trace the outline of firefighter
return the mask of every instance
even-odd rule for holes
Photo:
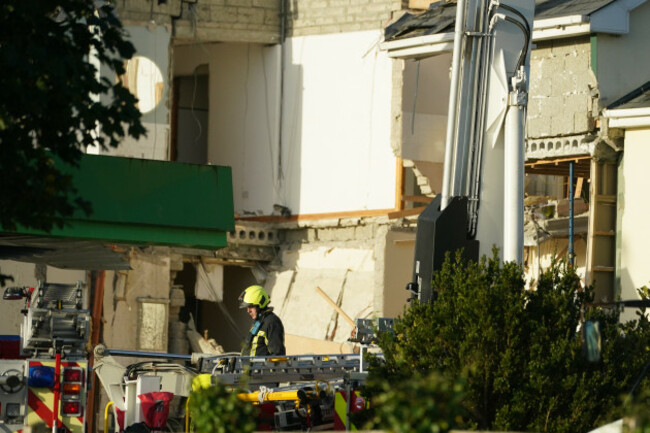
[[[273,308],[269,306],[270,300],[269,296],[261,286],[257,285],[252,285],[244,290],[239,297],[240,309],[246,308],[248,313],[254,322],[244,342],[244,347],[242,351],[242,356],[258,356],[285,355],[286,351],[284,343],[284,327],[279,317],[272,312]]]

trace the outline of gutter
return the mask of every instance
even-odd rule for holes
[[[607,119],[609,128],[625,128],[646,127],[650,127],[650,107],[645,107],[641,108],[636,108],[603,110],[603,117]]]
[[[386,51],[390,58],[411,59],[433,56],[453,51],[454,32],[399,39],[381,43],[380,48]],[[590,34],[594,32],[589,16],[581,15],[570,16],[534,21],[533,32],[533,41],[564,38]]]
[[[533,41],[545,40],[570,37],[589,34],[593,32],[592,26],[590,21],[590,17],[585,15],[568,16],[538,20],[534,20],[533,31]]]
[[[454,33],[450,32],[402,39],[380,43],[380,49],[385,50],[390,58],[395,58],[406,59],[427,57],[453,51],[454,42]]]

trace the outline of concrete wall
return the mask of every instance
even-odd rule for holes
[[[138,298],[145,298],[161,300],[169,300],[171,287],[170,278],[170,257],[168,248],[156,247],[145,251],[133,250],[130,255],[130,264],[133,270],[125,271],[107,271],[105,276],[103,310],[103,343],[109,348],[117,349],[138,350],[138,336],[141,330],[141,325],[138,318],[139,304]],[[149,330],[151,334],[167,335],[167,322]],[[153,335],[149,335],[152,339],[159,340]]]
[[[402,0],[293,0],[287,1],[288,9],[287,31],[289,36],[297,36],[333,33],[352,32],[366,30],[382,30],[395,13],[406,7],[409,2]]]
[[[590,131],[594,128],[594,119],[598,116],[597,86],[591,63],[591,46],[588,36],[563,40],[539,41],[531,54],[530,65],[530,83],[527,119],[527,138],[536,138],[563,135],[581,134]]]
[[[648,225],[647,216],[650,211],[650,203],[647,199],[647,192],[650,186],[647,176],[647,162],[650,158],[650,130],[646,129],[626,130],[625,143],[625,149],[622,161],[622,169],[618,181],[618,190],[624,192],[618,194],[618,209],[620,226],[617,234],[620,238],[618,248],[620,252],[620,263],[617,267],[620,273],[620,299],[638,299],[636,289],[642,286],[650,286],[650,267],[648,267],[648,245],[650,245],[650,229]],[[626,312],[626,317],[634,318],[634,310],[629,308]]]
[[[626,94],[647,82],[649,78],[647,72],[650,68],[650,58],[646,55],[648,43],[650,39],[650,28],[648,24],[650,20],[650,4],[646,2],[630,12],[629,34],[623,35],[598,35],[594,42],[597,54],[596,69],[601,97],[601,106],[605,107]]]
[[[317,292],[317,286],[352,319],[380,317],[400,311],[405,301],[405,292],[402,286],[394,297],[391,290],[401,285],[400,274],[406,278],[412,268],[392,261],[395,254],[388,249],[395,247],[392,242],[387,243],[388,221],[330,220],[307,227],[286,230],[286,240],[280,252],[278,263],[274,265],[264,285],[269,292],[276,312],[283,321],[286,333],[294,336],[345,343],[354,327],[330,305],[326,298]]]

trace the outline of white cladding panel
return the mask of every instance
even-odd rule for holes
[[[650,130],[646,129],[626,130],[622,174],[619,178],[619,198],[618,209],[621,227],[618,234],[621,238],[619,247],[620,255],[620,271],[621,299],[639,299],[635,289],[645,286],[650,286],[650,268],[648,264],[648,245],[650,245],[650,227],[648,223],[648,215],[650,211],[650,203],[647,199],[650,182],[647,176],[647,162],[650,158]],[[626,309],[623,316],[629,319],[634,318],[636,313],[635,309]]]
[[[283,125],[283,159],[285,167],[287,202],[293,212],[303,214],[393,208],[395,201],[395,159],[390,143],[391,78],[392,74],[391,61],[377,46],[381,35],[378,31],[296,37],[288,40],[286,44]]]

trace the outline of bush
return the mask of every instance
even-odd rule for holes
[[[236,391],[220,383],[215,383],[211,387],[193,391],[190,396],[189,408],[195,433],[249,433],[255,431],[257,426],[257,417],[256,408],[252,404],[238,400]]]
[[[392,383],[386,381],[381,384],[381,392],[376,395],[372,402],[375,408],[371,413],[372,418],[365,421],[369,426],[378,426],[392,432],[436,433],[448,431],[451,427],[461,423],[464,415],[464,409],[460,403],[464,396],[464,384],[461,378],[456,382],[450,382],[435,372],[424,376],[417,372],[408,380]]]
[[[382,364],[374,360],[370,364],[365,393],[375,409],[356,420],[368,428],[391,428],[395,431],[416,431],[415,428],[397,428],[409,415],[398,410],[393,413],[402,420],[391,420],[381,414],[387,410],[387,404],[415,408],[408,399],[415,392],[421,400],[430,399],[448,408],[437,413],[431,409],[430,417],[438,417],[442,428],[451,419],[448,427],[490,430],[572,432],[589,430],[624,414],[620,397],[631,389],[648,360],[650,329],[647,318],[640,314],[637,320],[623,324],[618,323],[619,311],[604,311],[586,308],[592,297],[592,289],[581,289],[578,276],[570,269],[556,264],[542,275],[535,290],[526,290],[521,267],[513,263],[500,264],[496,251],[491,259],[483,258],[480,263],[464,263],[458,255],[453,262],[449,257],[432,282],[436,300],[430,304],[412,304],[395,324],[395,334],[384,334],[379,340],[386,361]],[[600,363],[588,363],[583,355],[579,326],[584,317],[599,320],[603,339],[602,357]],[[429,387],[421,384],[423,377],[429,377],[434,371],[439,384]],[[458,383],[464,383],[463,390],[447,396],[439,391],[455,389]],[[638,388],[646,387],[649,380],[645,377]]]

